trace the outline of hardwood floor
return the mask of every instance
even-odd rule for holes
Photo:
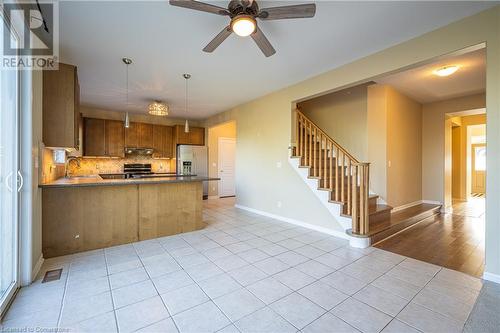
[[[375,247],[427,262],[442,266],[478,277],[482,276],[484,268],[484,213],[485,209],[484,198],[474,198],[467,202],[460,202],[454,203],[452,213],[438,215],[431,217],[404,231],[386,240],[374,245]]]

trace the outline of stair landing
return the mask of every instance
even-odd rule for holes
[[[368,236],[371,240],[371,244],[373,245],[393,235],[418,223],[429,217],[439,214],[441,206],[436,204],[428,204],[422,203],[390,214],[388,218],[374,223],[370,223],[370,229]]]

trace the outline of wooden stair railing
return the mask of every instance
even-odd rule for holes
[[[344,205],[344,214],[352,217],[352,234],[367,235],[369,231],[369,163],[360,162],[355,158],[299,110],[296,110],[295,124],[296,144],[293,155],[300,158],[300,165],[310,167],[310,176],[319,179],[323,187],[333,192],[332,199]]]

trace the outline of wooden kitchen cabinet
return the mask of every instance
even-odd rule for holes
[[[42,134],[45,147],[62,148],[72,148],[78,150],[80,145],[79,140],[79,131],[80,113],[79,109],[80,97],[80,90],[78,80],[77,69],[75,66],[59,63],[59,70],[43,70],[43,132]]]
[[[99,119],[89,118],[84,118],[84,156],[99,156],[120,157],[124,157],[124,123],[120,121]]]
[[[123,121],[109,120],[105,120],[105,142],[106,156],[117,157],[125,157],[125,130]]]
[[[153,125],[153,144],[152,146],[154,149],[153,157],[158,158],[173,158],[173,149],[172,138],[173,128],[169,126]]]
[[[174,140],[176,145],[204,145],[205,133],[205,129],[200,127],[190,127],[190,131],[187,133],[184,132],[184,125],[175,125],[175,138]]]
[[[191,129],[190,127],[189,138],[190,144],[195,145],[204,145],[205,137],[205,132],[204,128],[196,127],[192,127]]]
[[[153,126],[152,124],[142,123],[138,123],[139,143],[139,147],[144,148],[149,148],[153,146]]]
[[[105,120],[102,119],[84,118],[84,156],[106,156],[105,133]]]
[[[139,134],[138,127],[139,129],[138,123],[135,123],[131,122],[129,128],[125,128],[125,147],[135,148],[139,147]]]
[[[151,124],[131,122],[129,128],[125,129],[125,147],[136,148],[151,148],[153,145],[153,125]]]

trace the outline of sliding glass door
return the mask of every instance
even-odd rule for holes
[[[19,234],[18,221],[18,183],[19,175],[19,132],[19,74],[17,70],[10,69],[8,70],[0,69],[0,315],[2,315],[8,302],[18,287],[19,256],[18,245]],[[4,38],[10,38],[11,45],[15,46],[19,41],[13,33],[4,34],[9,28],[1,15],[0,17],[0,47],[3,53]]]

